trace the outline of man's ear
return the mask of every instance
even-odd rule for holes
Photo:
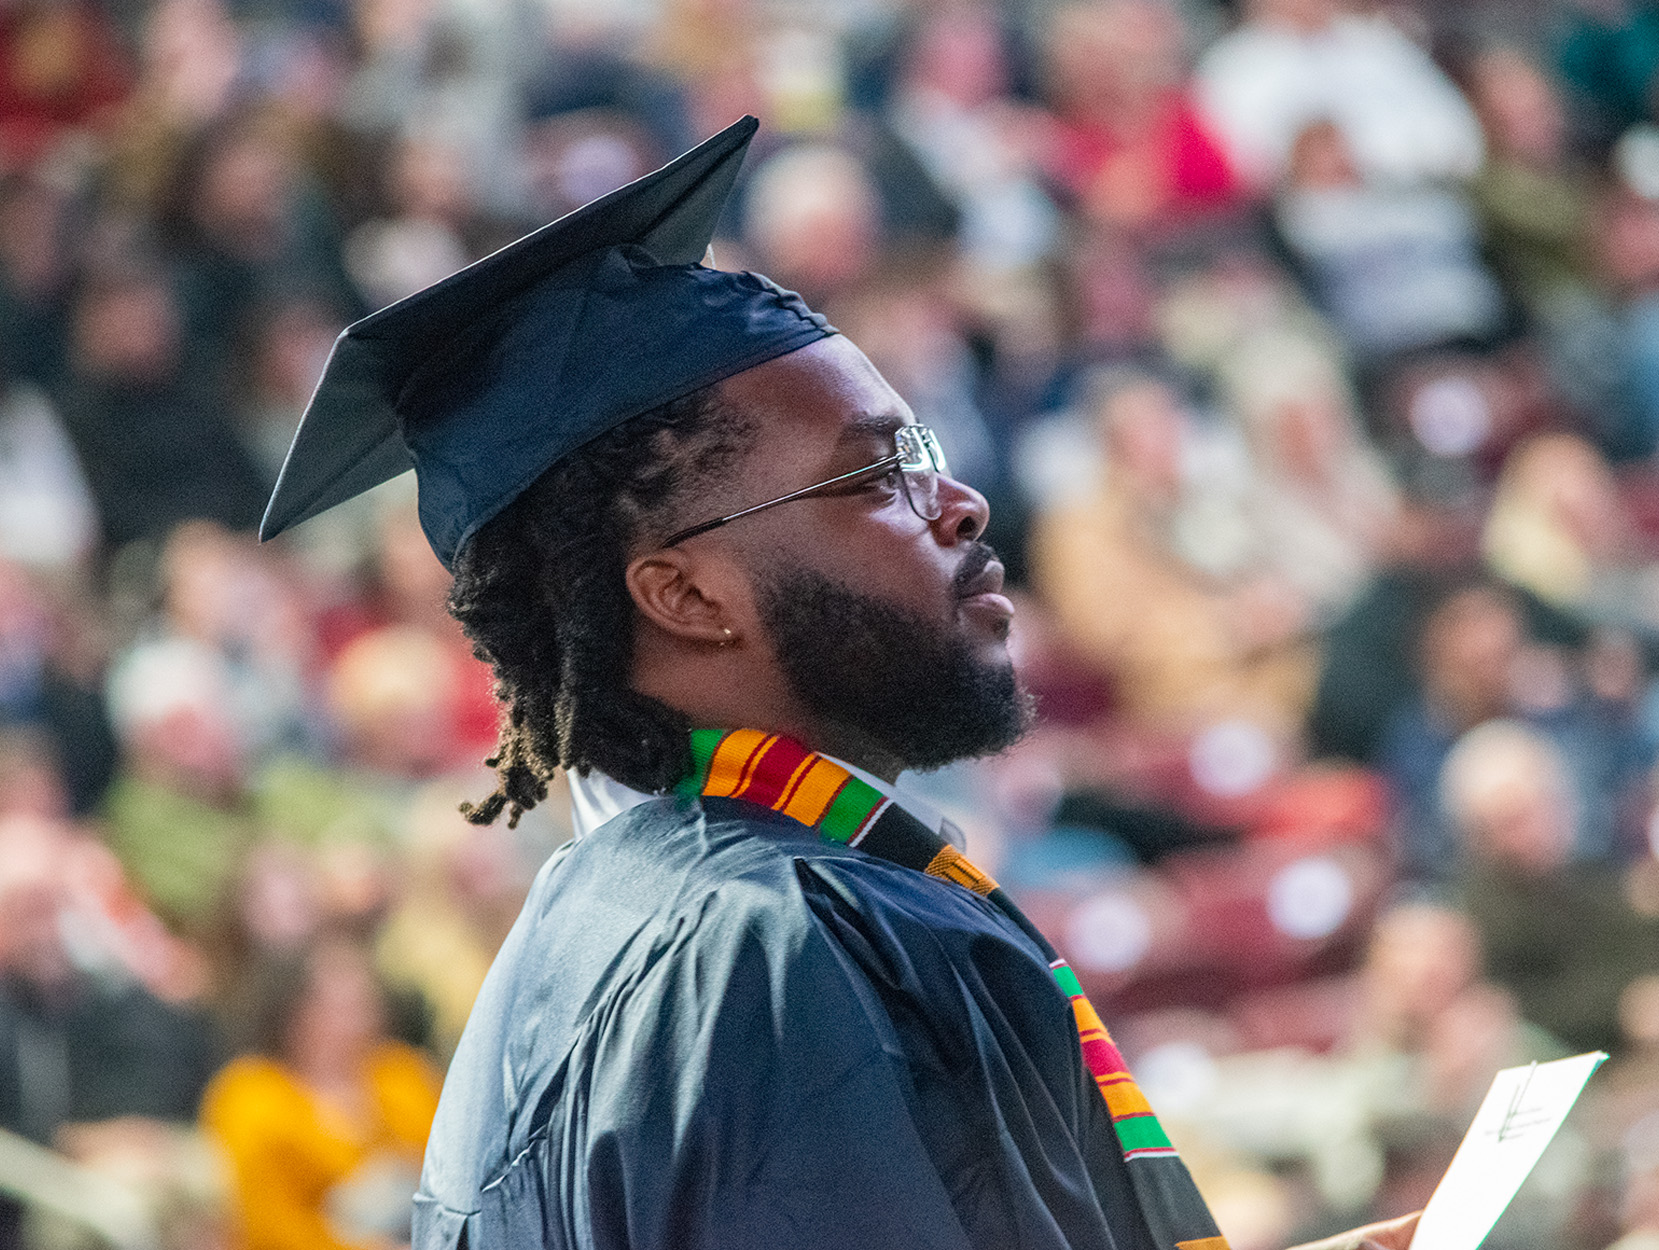
[[[630,561],[625,571],[625,584],[638,611],[648,621],[670,635],[688,642],[723,646],[732,644],[741,625],[733,609],[742,610],[735,601],[737,586],[728,569],[717,562],[699,558],[675,547],[655,550]]]

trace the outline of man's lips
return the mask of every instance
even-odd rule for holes
[[[1004,565],[993,557],[977,560],[970,556],[971,561],[982,565],[976,572],[971,565],[961,572],[968,574],[965,578],[960,574],[957,579],[957,595],[963,607],[990,617],[1008,620],[1014,615],[1014,605],[1002,592],[1005,575]]]

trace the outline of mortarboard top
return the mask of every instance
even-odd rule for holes
[[[700,265],[758,121],[748,116],[659,170],[584,206],[468,267],[351,325],[339,336],[293,440],[259,531],[265,540],[410,468],[416,469],[421,523],[435,551],[448,567],[467,540],[560,458],[632,417],[835,332],[797,297],[756,274],[719,272]]]

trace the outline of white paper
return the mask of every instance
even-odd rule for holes
[[[1476,1250],[1532,1170],[1596,1068],[1608,1057],[1603,1052],[1594,1052],[1569,1058],[1499,1071],[1463,1141],[1424,1212],[1411,1243],[1411,1250]]]

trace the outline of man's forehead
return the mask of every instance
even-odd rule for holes
[[[728,397],[761,419],[757,433],[770,442],[772,437],[828,448],[836,446],[891,446],[893,432],[902,425],[915,423],[910,408],[856,346],[838,335],[767,362],[724,383]]]

